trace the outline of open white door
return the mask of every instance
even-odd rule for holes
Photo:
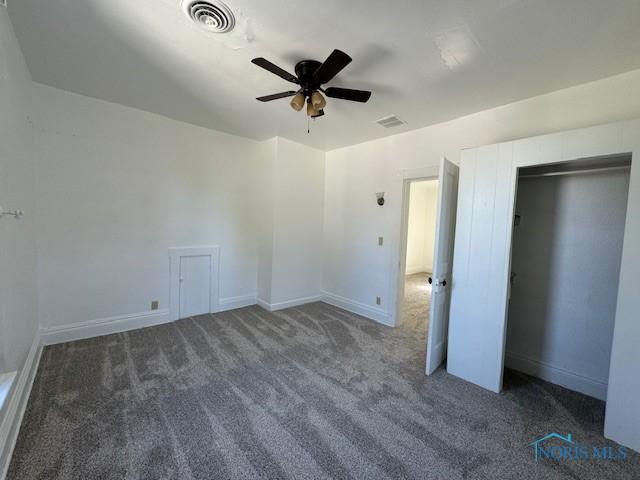
[[[459,167],[443,157],[440,164],[436,226],[433,271],[430,281],[432,285],[432,292],[427,342],[426,365],[426,372],[429,376],[441,365],[444,360],[446,353],[451,285],[451,279],[456,218]]]

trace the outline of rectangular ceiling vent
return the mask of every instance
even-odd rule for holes
[[[396,116],[395,115],[391,115],[382,118],[376,121],[376,123],[384,127],[385,128],[390,128],[406,124],[406,122],[400,119]]]

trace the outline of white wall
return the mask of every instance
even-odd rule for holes
[[[35,84],[34,94],[38,110],[37,126],[38,184],[38,236],[39,308],[42,327],[48,328],[149,311],[151,300],[160,300],[160,310],[168,308],[169,280],[168,247],[220,244],[220,301],[256,295],[258,208],[262,198],[258,179],[261,145],[257,142],[174,121],[160,116]]]
[[[267,143],[266,161],[273,169],[263,175],[272,182],[271,198],[264,198],[263,215],[272,222],[265,226],[264,245],[260,263],[258,292],[261,303],[268,308],[275,309],[319,299],[321,291],[322,269],[322,238],[324,194],[324,152],[281,138],[277,138]]]
[[[424,272],[432,272],[435,238],[437,191],[437,181],[417,181],[410,184],[407,239],[406,275]]]
[[[506,365],[605,400],[607,386],[628,195],[629,171],[612,171],[590,174],[520,179],[518,185],[516,211],[521,217],[521,224],[514,228],[511,271],[516,274],[511,290],[507,329]]]
[[[0,206],[7,210],[23,209],[26,215],[18,221],[10,217],[0,218],[0,373],[18,371],[17,381],[0,411],[0,477],[6,460],[5,442],[10,437],[16,411],[9,413],[9,404],[22,393],[16,385],[25,384],[19,380],[26,374],[25,361],[32,345],[38,337],[35,225],[34,197],[35,179],[35,160],[34,129],[32,115],[31,80],[5,9],[0,7]]]
[[[258,234],[257,299],[264,306],[271,304],[273,268],[274,228],[275,197],[276,175],[276,165],[278,142],[277,137],[264,142],[261,146],[261,161],[257,162],[256,171],[258,180],[258,196],[260,200],[257,210],[258,215],[257,222]]]
[[[325,157],[324,152],[278,137],[277,166],[275,189],[273,267],[272,293],[271,302],[277,304],[303,300],[320,295],[322,276],[322,240],[324,197],[324,169]]]
[[[40,320],[47,333],[69,325],[149,312],[151,300],[160,300],[160,312],[168,309],[169,279],[168,248],[195,245],[220,245],[220,307],[256,302],[256,296],[270,305],[285,305],[320,295],[324,172],[324,153],[284,139],[257,142],[170,120],[164,117],[36,84],[33,89],[38,105],[38,231]]]
[[[35,154],[31,91],[31,79],[5,9],[0,8],[0,206],[7,210],[22,209],[27,213],[20,221],[8,216],[0,219],[0,372],[20,370],[37,330],[37,307],[34,301],[36,294],[36,266],[34,224]]]
[[[326,165],[323,289],[335,298],[341,298],[341,306],[351,306],[359,312],[386,323],[392,323],[396,305],[396,281],[402,212],[401,205],[403,175],[408,171],[438,164],[440,157],[444,156],[457,163],[464,148],[640,116],[640,69],[629,73],[548,94],[418,130],[327,152]],[[386,204],[381,208],[375,204],[375,193],[379,191],[386,191]],[[624,101],[611,93],[619,91],[629,92]],[[377,236],[385,237],[384,247],[377,247]],[[382,306],[375,306],[375,296],[382,296]]]

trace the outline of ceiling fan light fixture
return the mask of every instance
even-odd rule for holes
[[[318,112],[314,106],[312,101],[311,98],[307,101],[307,114],[309,117],[313,117],[318,115]]]
[[[293,98],[290,103],[290,106],[296,111],[301,111],[305,104],[305,96],[301,93],[297,93]]]
[[[323,96],[319,91],[314,91],[311,96],[311,101],[313,105],[315,110],[317,111],[321,110],[325,108],[327,103],[325,98]]]
[[[253,58],[251,62],[257,66],[264,69],[286,81],[297,85],[297,89],[259,97],[255,99],[261,102],[268,102],[288,97],[294,97],[290,102],[290,106],[296,111],[300,111],[307,102],[307,114],[309,118],[316,118],[325,115],[324,108],[327,104],[326,97],[365,103],[370,99],[371,95],[370,91],[334,87],[322,88],[323,85],[329,82],[353,60],[345,52],[335,49],[324,62],[308,59],[297,62],[295,66],[295,75],[262,57]],[[205,1],[203,0],[191,0],[195,1]]]

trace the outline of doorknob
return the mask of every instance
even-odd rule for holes
[[[179,277],[179,281],[182,282],[184,281],[184,277],[180,276],[182,277]]]

